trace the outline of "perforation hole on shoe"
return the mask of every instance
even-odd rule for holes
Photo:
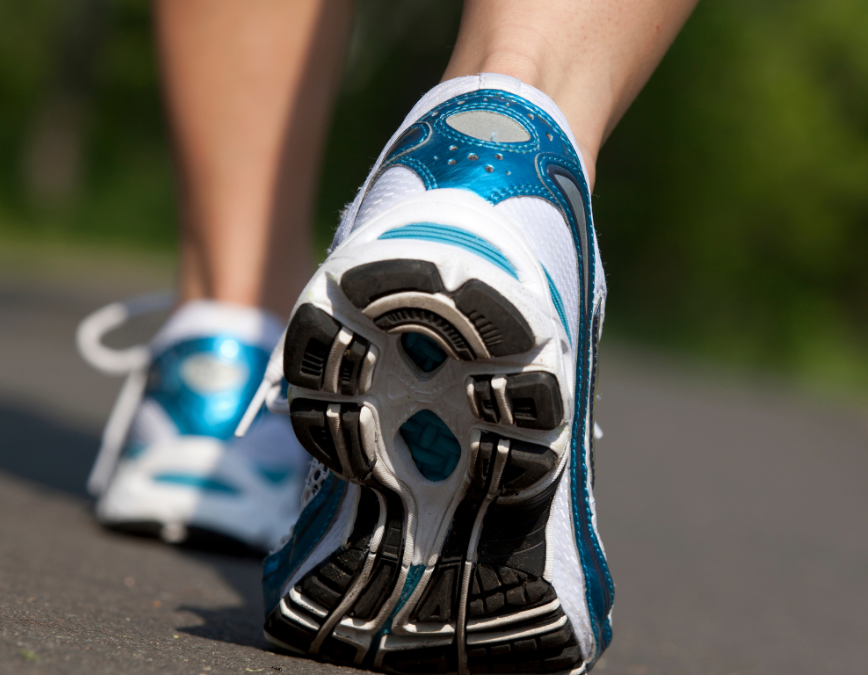
[[[451,475],[457,465],[461,452],[460,444],[455,436],[441,419],[430,410],[422,410],[413,415],[400,427],[399,432],[409,449],[412,458],[424,477],[434,482],[443,481]]]
[[[431,339],[419,333],[410,332],[401,335],[401,347],[413,363],[424,373],[431,373],[444,363],[448,355]]]

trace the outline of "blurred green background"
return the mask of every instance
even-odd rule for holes
[[[868,203],[868,4],[855,0],[704,0],[648,85],[601,152],[594,210],[610,290],[607,334],[622,340],[863,392],[868,389]],[[176,222],[170,150],[160,100],[148,2],[139,0],[0,0],[0,243],[16,241],[97,245],[104,248],[173,251]],[[350,201],[384,143],[420,94],[438,82],[456,32],[461,3],[451,0],[361,0],[341,95],[333,120],[316,215],[318,255],[327,245],[343,203]]]

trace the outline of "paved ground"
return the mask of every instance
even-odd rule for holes
[[[741,382],[722,382],[603,346],[600,421],[607,436],[599,443],[597,488],[601,527],[617,585],[615,641],[596,672],[632,675],[750,675],[766,673],[864,675],[868,658],[868,421],[860,411]],[[118,295],[165,286],[169,269],[127,260],[113,262],[94,257],[41,260],[8,252],[0,258],[0,673],[275,673],[279,671],[323,675],[341,670],[268,652],[260,634],[259,565],[254,561],[172,549],[152,541],[111,535],[94,526],[82,488],[103,421],[119,384],[91,372],[76,356],[72,343],[75,323],[85,313]]]

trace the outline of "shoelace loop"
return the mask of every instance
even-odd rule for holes
[[[128,374],[103,433],[101,448],[88,480],[88,491],[95,496],[100,495],[106,488],[119,456],[135,411],[142,396],[147,382],[146,369],[150,363],[151,355],[149,347],[143,343],[121,350],[110,349],[101,342],[104,336],[135,316],[167,309],[174,303],[174,294],[170,292],[161,292],[141,296],[110,304],[89,315],[79,324],[76,334],[76,342],[80,354],[91,366],[108,374]]]
[[[103,344],[102,340],[105,335],[118,328],[130,319],[145,314],[165,310],[172,306],[176,296],[171,292],[160,292],[140,296],[109,304],[94,312],[81,321],[76,332],[76,342],[80,355],[93,367],[105,373],[116,375],[129,373],[147,366],[151,357],[148,345],[140,344],[124,349],[112,349]]]

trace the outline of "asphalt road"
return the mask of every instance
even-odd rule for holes
[[[695,374],[681,366],[608,347],[603,340],[599,420],[606,434],[598,446],[597,487],[600,526],[616,582],[615,641],[595,672],[631,675],[750,675],[766,673],[864,675],[868,661],[868,421],[862,409],[786,392],[783,387]],[[322,675],[343,670],[270,652],[262,638],[258,562],[171,548],[154,541],[105,533],[92,522],[83,486],[104,420],[120,383],[92,372],[74,354],[73,331],[80,316],[118,296],[167,286],[168,266],[96,256],[45,259],[7,251],[0,258],[0,673],[292,673]]]

